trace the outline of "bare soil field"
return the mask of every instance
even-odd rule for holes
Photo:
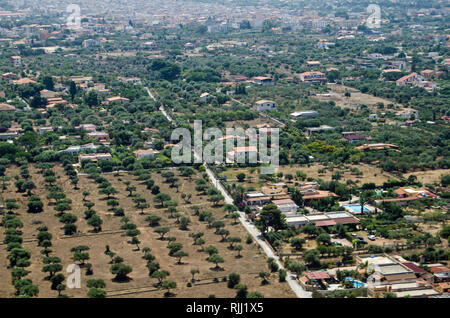
[[[385,105],[392,104],[399,107],[403,108],[403,106],[392,101],[378,97],[367,94],[362,93],[358,90],[342,85],[326,85],[332,90],[328,93],[331,96],[317,96],[313,97],[321,101],[334,101],[336,105],[340,107],[354,109],[354,110],[358,109],[361,104],[367,105],[373,112],[377,110],[376,104],[381,102]],[[352,94],[349,98],[345,97],[344,95],[347,90]]]
[[[80,176],[79,189],[74,189],[61,166],[53,167],[58,177],[56,184],[64,189],[65,194],[72,200],[72,210],[67,212],[77,215],[78,219],[76,223],[79,232],[73,236],[65,236],[60,222],[46,196],[49,192],[46,188],[42,175],[30,165],[29,170],[36,187],[32,192],[41,198],[44,204],[44,211],[38,214],[29,214],[26,210],[28,195],[16,192],[14,176],[19,174],[19,168],[10,165],[5,174],[13,177],[3,195],[3,199],[16,198],[21,208],[16,211],[23,224],[23,247],[31,251],[31,266],[26,269],[32,272],[27,277],[40,287],[39,297],[56,297],[58,293],[50,288],[51,283],[46,279],[47,274],[42,272],[42,257],[36,238],[38,225],[46,225],[52,236],[52,256],[60,257],[63,268],[62,272],[67,278],[66,267],[73,262],[70,248],[84,244],[89,247],[90,262],[93,266],[93,276],[85,275],[86,269],[82,268],[81,289],[67,289],[63,293],[71,297],[87,297],[86,281],[90,279],[104,279],[109,297],[163,297],[166,291],[154,287],[156,279],[150,278],[143,255],[142,247],[150,247],[161,269],[171,272],[167,279],[177,282],[177,287],[172,291],[176,297],[207,297],[212,294],[218,297],[235,297],[236,291],[228,288],[221,278],[233,272],[240,274],[242,283],[247,284],[249,292],[258,290],[266,297],[295,297],[287,283],[279,283],[277,275],[273,274],[269,280],[270,284],[263,286],[258,275],[260,271],[268,271],[265,254],[261,252],[255,243],[246,244],[247,233],[240,223],[236,224],[232,219],[226,218],[221,206],[216,207],[207,201],[207,197],[198,195],[195,190],[195,176],[190,180],[181,176],[173,169],[181,184],[178,192],[165,183],[159,173],[151,173],[155,184],[160,186],[162,193],[166,193],[179,203],[177,208],[180,213],[190,217],[191,223],[186,231],[180,230],[175,218],[169,218],[169,213],[157,203],[153,202],[154,195],[132,175],[123,172],[118,176],[111,174],[103,174],[119,192],[114,196],[120,203],[131,223],[136,224],[141,233],[138,238],[141,242],[139,252],[134,245],[128,244],[129,239],[121,229],[121,217],[114,216],[107,205],[104,195],[99,195],[97,184],[86,176]],[[236,257],[236,252],[229,249],[229,243],[220,242],[221,236],[214,234],[215,229],[209,229],[206,222],[200,222],[191,209],[196,204],[206,211],[211,211],[216,220],[222,220],[232,236],[240,236],[242,243],[241,259]],[[182,243],[184,252],[189,254],[182,259],[182,264],[177,264],[177,259],[168,255],[167,240],[159,240],[159,236],[144,218],[151,214],[161,216],[160,226],[171,228],[168,236],[176,238],[176,242]],[[130,265],[133,270],[129,275],[130,280],[126,282],[116,282],[110,271],[110,257],[104,254],[106,244],[118,256],[124,258],[124,264]],[[6,245],[0,244],[0,297],[14,297],[14,289],[11,284],[11,273],[8,267]],[[189,237],[189,233],[204,232],[205,246],[214,245],[226,262],[219,264],[222,270],[215,270],[214,265],[206,260],[207,254],[200,251],[200,247],[193,245],[193,239]],[[84,218],[83,191],[88,191],[92,194],[86,199],[96,204],[93,208],[101,216],[103,223],[101,232],[95,234]],[[138,188],[135,192],[145,197],[150,205],[143,215],[134,207],[134,203],[125,188],[125,180]],[[192,277],[190,273],[190,269],[200,269],[193,287],[186,287]],[[192,194],[192,203],[186,204],[181,197],[182,192]],[[4,228],[0,228],[0,243],[4,238]],[[213,278],[218,278],[220,282],[213,282]]]
[[[407,178],[411,175],[415,175],[417,177],[418,181],[424,183],[422,184],[431,183],[429,184],[436,183],[434,182],[440,183],[441,176],[446,175],[450,175],[450,169],[438,169],[436,170],[418,171],[405,174],[404,173],[405,178]]]
[[[340,182],[344,183],[348,180],[352,180],[358,184],[370,183],[373,182],[378,185],[380,185],[392,178],[392,177],[377,167],[363,164],[355,165],[348,165],[349,168],[356,168],[363,173],[360,177],[354,174],[348,169],[335,168],[332,170],[327,168],[322,174],[318,172],[325,167],[319,164],[311,164],[310,166],[304,165],[280,166],[277,172],[282,172],[284,175],[291,174],[295,177],[297,171],[301,171],[307,174],[307,178],[321,179],[327,181],[331,181],[332,175],[339,171],[343,172]],[[253,173],[250,172],[250,168],[231,168],[222,173],[227,177],[227,181],[231,183],[237,182],[236,175],[242,172],[246,175],[246,180],[242,184],[243,186],[260,188],[264,183],[259,181],[257,168]]]
[[[243,129],[252,128],[256,128],[256,126],[266,124],[271,126],[272,127],[277,127],[277,125],[272,121],[266,118],[261,117],[255,118],[257,119],[246,121],[242,120],[226,122],[226,127],[229,128],[245,128]]]

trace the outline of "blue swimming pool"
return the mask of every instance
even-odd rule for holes
[[[344,207],[346,207],[350,209],[354,212],[356,212],[360,213],[361,211],[361,205],[357,204],[353,204],[355,205],[344,205]],[[363,208],[363,212],[369,212],[370,210],[365,207]]]
[[[356,288],[360,288],[365,286],[366,284],[356,280],[354,278],[350,277],[345,277],[345,280],[348,280],[352,282],[355,289]]]

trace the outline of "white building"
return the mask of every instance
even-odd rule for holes
[[[259,100],[261,101],[257,101],[255,104],[256,109],[260,112],[262,111],[275,110],[277,106],[276,102],[269,100]]]
[[[211,95],[209,93],[205,92],[206,93],[202,93],[200,96],[200,100],[204,102],[207,102]]]
[[[86,48],[92,47],[96,47],[101,45],[101,42],[99,40],[93,39],[87,39],[89,40],[84,40],[82,44],[83,47]]]
[[[298,207],[293,200],[289,199],[285,199],[281,200],[276,200],[272,201],[278,208],[280,211],[286,215],[286,217],[296,216],[298,208]]]
[[[40,127],[39,130],[39,134],[42,135],[48,132],[52,132],[54,131],[52,127]]]
[[[156,155],[160,153],[159,151],[151,149],[148,149],[144,150],[139,150],[132,152],[136,155],[137,159],[153,158]]]
[[[62,152],[67,152],[71,154],[80,153],[80,152],[85,150],[89,150],[95,153],[97,150],[99,146],[97,146],[92,143],[89,143],[84,145],[78,146],[71,146],[66,149],[61,151]]]
[[[301,111],[295,112],[290,114],[292,120],[294,120],[294,121],[299,119],[312,118],[316,117],[319,115],[317,111],[313,111],[309,110],[310,111]]]
[[[18,67],[21,66],[21,57],[19,56],[11,56],[11,61],[14,67]]]

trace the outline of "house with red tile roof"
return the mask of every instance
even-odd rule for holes
[[[151,158],[155,156],[160,153],[158,150],[150,149],[146,149],[144,150],[137,150],[132,153],[135,155],[140,161],[140,159]]]
[[[13,106],[8,104],[2,103],[0,105],[0,112],[12,112],[16,111],[16,108]]]
[[[246,162],[250,159],[254,158],[256,161],[257,159],[258,150],[256,146],[247,146],[245,147],[234,147],[234,149],[233,150],[228,152],[227,155],[227,162],[230,163],[236,162],[241,158],[245,159]]]
[[[423,78],[422,76],[414,72],[412,74],[406,75],[402,77],[396,81],[396,85],[399,86],[413,85],[422,80]]]
[[[257,76],[252,79],[252,81],[256,84],[264,86],[265,85],[272,85],[273,83],[273,82],[272,78],[263,76]]]
[[[37,82],[32,79],[28,78],[22,78],[13,82],[16,85],[25,85],[34,84],[38,84]]]
[[[377,143],[373,144],[365,144],[361,146],[354,148],[356,149],[364,151],[376,150],[391,149],[398,149],[399,147],[399,146],[391,144]]]
[[[114,96],[116,97],[111,97],[106,99],[107,104],[115,102],[117,102],[121,104],[125,104],[130,102],[131,101],[127,98],[122,97],[118,96]]]

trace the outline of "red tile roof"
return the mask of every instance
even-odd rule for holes
[[[427,271],[421,268],[415,264],[413,263],[407,262],[405,263],[401,263],[405,266],[414,271],[414,273],[426,273]]]
[[[325,220],[323,221],[319,221],[315,222],[315,226],[320,227],[329,226],[333,226],[337,224],[336,221],[332,220]]]
[[[361,222],[356,218],[352,217],[345,217],[343,218],[338,218],[334,219],[335,222],[339,224],[357,224]]]
[[[433,266],[435,267],[430,267],[430,270],[435,274],[443,272],[449,272],[450,270],[449,268],[442,266]]]
[[[310,273],[307,273],[305,276],[310,279],[312,280],[315,279],[329,279],[330,277],[330,275],[326,272],[314,272]]]

